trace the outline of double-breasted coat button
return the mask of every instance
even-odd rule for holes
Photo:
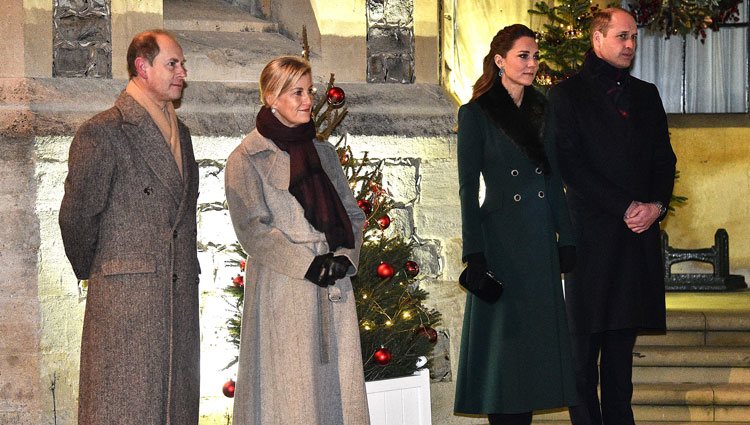
[[[519,171],[517,169],[513,169],[513,171],[512,169],[510,173],[512,177],[513,175],[514,177],[519,175]]]
[[[173,231],[173,236],[172,234],[173,239],[177,239],[178,235],[178,233],[175,229],[175,231]]]
[[[177,282],[178,278],[177,274],[176,273],[172,275],[172,281],[173,283]]]
[[[545,195],[544,191],[539,191],[538,193],[538,197],[540,198],[544,198],[545,196]]]
[[[535,173],[538,174],[542,174],[542,169],[539,167],[538,166],[535,170]]]
[[[519,202],[521,200],[521,196],[520,194],[516,194],[513,196],[513,200],[516,202]]]

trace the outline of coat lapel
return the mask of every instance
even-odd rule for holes
[[[290,162],[289,155],[277,147],[271,140],[264,137],[255,129],[243,142],[244,149],[248,155],[255,156],[255,162],[263,177],[273,186],[279,189],[283,189],[288,190],[290,182]]]
[[[130,96],[123,92],[114,105],[122,112],[124,122],[123,129],[127,136],[128,140],[136,149],[160,181],[169,191],[177,205],[181,203],[185,184],[180,174],[171,152],[164,138],[156,125],[145,110]],[[185,140],[181,140],[184,149]],[[183,148],[183,161],[185,152]]]

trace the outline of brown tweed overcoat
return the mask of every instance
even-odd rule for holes
[[[352,263],[347,276],[325,290],[303,278],[314,256],[329,251],[324,234],[316,230],[305,218],[303,208],[288,190],[290,174],[289,156],[254,129],[229,156],[226,168],[226,191],[229,210],[238,239],[248,254],[238,376],[236,387],[233,420],[235,425],[367,425],[369,421],[357,319],[350,277],[356,273],[365,217],[357,205],[332,145],[316,141],[315,145],[323,167],[336,189],[351,220],[355,239],[355,249],[337,249],[335,255],[346,255]]]
[[[188,128],[179,121],[184,177],[180,175],[167,143],[148,113],[123,91],[112,108],[97,115],[80,127],[70,147],[65,192],[60,211],[59,222],[66,253],[78,279],[89,279],[82,340],[78,420],[80,425],[189,425],[198,423],[199,386],[198,265],[196,246],[196,207],[198,188],[198,172]]]

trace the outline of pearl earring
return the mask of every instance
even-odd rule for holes
[[[276,114],[276,110],[273,106],[271,109],[272,114]]]

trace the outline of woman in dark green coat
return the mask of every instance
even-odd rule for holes
[[[472,100],[459,109],[458,164],[462,217],[463,259],[467,264],[465,275],[468,282],[474,282],[489,270],[505,285],[500,299],[491,304],[469,292],[466,303],[456,389],[455,413],[488,414],[491,424],[531,424],[532,411],[573,405],[575,391],[568,330],[560,274],[572,268],[575,262],[574,238],[550,135],[544,132],[546,98],[531,87],[538,69],[538,48],[532,30],[518,23],[504,28],[493,38],[489,53],[484,60],[484,72],[474,86]],[[483,203],[479,200],[480,175],[486,189]]]

